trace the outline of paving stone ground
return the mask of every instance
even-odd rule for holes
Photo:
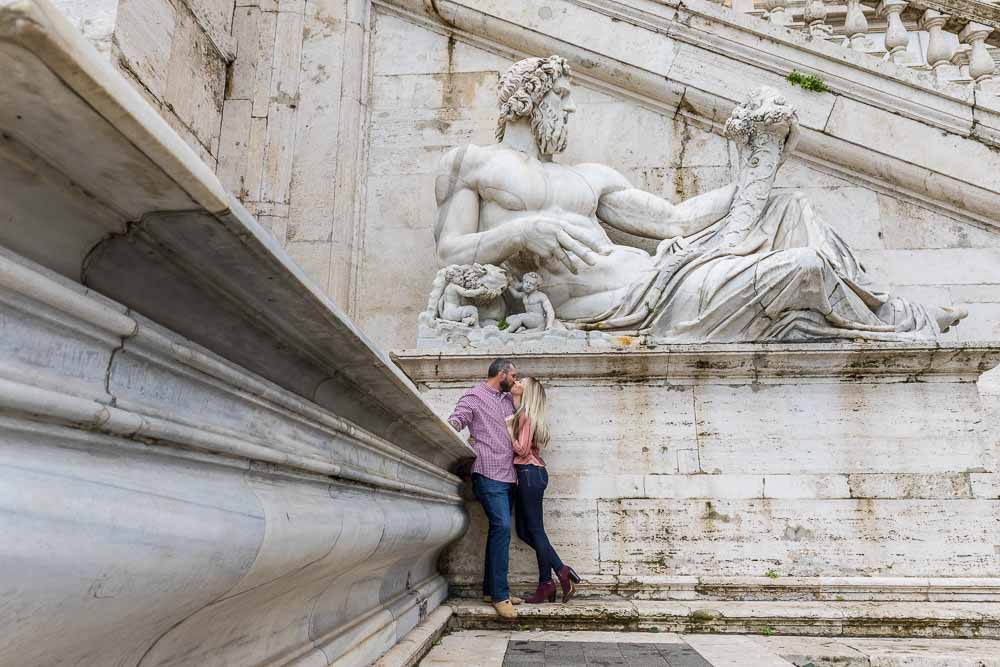
[[[420,663],[421,667],[591,667],[993,667],[1000,667],[1000,640],[864,639],[819,637],[770,637],[743,635],[681,635],[665,633],[618,632],[490,631],[469,630],[452,633],[443,637]]]
[[[502,667],[538,667],[544,665],[571,665],[633,667],[713,667],[689,645],[682,643],[659,644],[653,643],[580,642],[566,641],[531,641],[515,640],[508,643]]]

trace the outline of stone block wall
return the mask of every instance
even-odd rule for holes
[[[229,77],[224,109],[218,174],[224,185],[231,190],[323,289],[342,305],[346,303],[352,273],[355,202],[363,185],[358,180],[362,131],[365,121],[365,74],[368,34],[369,3],[364,0],[237,0],[233,24],[237,55]]]
[[[234,0],[56,0],[56,4],[125,77],[136,87],[201,158],[214,169],[219,155],[220,129],[226,85],[227,67],[235,56],[232,34]]]
[[[405,348],[414,346],[417,314],[423,308],[436,268],[432,230],[436,212],[432,185],[438,160],[447,150],[463,143],[494,143],[496,80],[512,59],[388,12],[375,14],[366,208],[361,222],[356,301],[365,305],[355,313],[361,326],[386,348]],[[972,315],[944,340],[995,340],[1000,336],[1000,230],[952,212],[937,210],[834,168],[794,158],[779,173],[777,189],[799,189],[859,253],[869,271],[899,294],[943,305],[969,303]],[[732,181],[736,157],[727,140],[692,114],[659,108],[577,79],[574,95],[578,110],[571,120],[568,150],[557,159],[563,163],[602,162],[617,168],[637,186],[677,202]],[[789,93],[803,114],[829,113],[833,95],[808,93],[789,87]],[[651,248],[648,243],[610,230],[613,239]],[[701,66],[725,79],[724,63],[704,62]],[[922,142],[924,138],[915,132],[899,141]]]
[[[57,5],[81,31],[154,106],[206,163],[217,171],[221,181],[330,296],[347,309],[353,276],[357,206],[363,197],[363,163],[370,8],[369,0],[57,0]]]
[[[552,441],[543,454],[550,473],[544,520],[555,549],[584,578],[587,593],[615,593],[642,598],[731,597],[749,599],[935,599],[936,591],[949,588],[952,599],[994,599],[1000,562],[998,439],[989,427],[994,398],[975,384],[978,351],[954,346],[938,353],[896,347],[851,354],[846,346],[728,346],[692,351],[657,350],[632,361],[628,353],[521,355],[515,359],[522,374],[542,377],[549,397]],[[488,357],[422,356],[404,355],[400,363],[419,384],[440,416],[447,418],[463,391],[483,376]],[[487,526],[480,506],[467,494],[470,529],[441,562],[457,593],[478,595]],[[537,582],[534,553],[515,537],[512,541],[511,580],[518,592]]]

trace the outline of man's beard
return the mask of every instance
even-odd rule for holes
[[[511,390],[511,385],[508,380],[504,380],[500,382],[500,388],[501,392],[507,393]]]
[[[567,145],[568,135],[568,126],[561,113],[543,100],[533,107],[531,114],[531,126],[539,149],[542,154],[551,155],[564,151]]]

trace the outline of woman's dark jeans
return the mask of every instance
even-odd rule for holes
[[[543,495],[548,483],[548,474],[546,468],[532,465],[515,465],[518,482],[515,493],[515,527],[518,538],[535,550],[539,571],[539,583],[551,581],[551,573],[554,569],[557,573],[564,566],[545,533],[543,522]]]

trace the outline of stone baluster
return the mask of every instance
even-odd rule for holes
[[[958,82],[967,82],[971,80],[969,72],[969,68],[971,48],[968,44],[960,44],[954,53],[951,59],[952,65],[958,67],[959,73]]]
[[[959,37],[960,43],[970,45],[970,51],[968,67],[968,75],[977,85],[993,77],[996,66],[995,62],[986,47],[985,40],[993,30],[992,27],[970,21],[961,31]]]
[[[848,5],[844,28],[845,32],[850,44],[850,48],[861,51],[867,47],[867,35],[869,27],[867,19],[864,14],[860,0],[848,0]]]
[[[929,9],[924,12],[920,22],[920,27],[928,32],[928,41],[926,59],[937,80],[942,80],[943,68],[950,64],[954,49],[944,32],[943,27],[950,17],[935,10]]]
[[[768,13],[767,19],[771,24],[786,26],[789,22],[786,10],[789,0],[764,0],[763,5]]]
[[[806,5],[803,10],[803,19],[807,26],[805,31],[813,37],[823,39],[830,37],[833,31],[832,26],[826,24],[827,10],[824,0],[808,0]]]
[[[877,12],[879,16],[887,16],[887,27],[885,35],[885,48],[888,53],[887,58],[897,64],[905,64],[907,59],[907,48],[909,41],[909,34],[901,19],[900,14],[909,4],[907,0],[881,0]]]

